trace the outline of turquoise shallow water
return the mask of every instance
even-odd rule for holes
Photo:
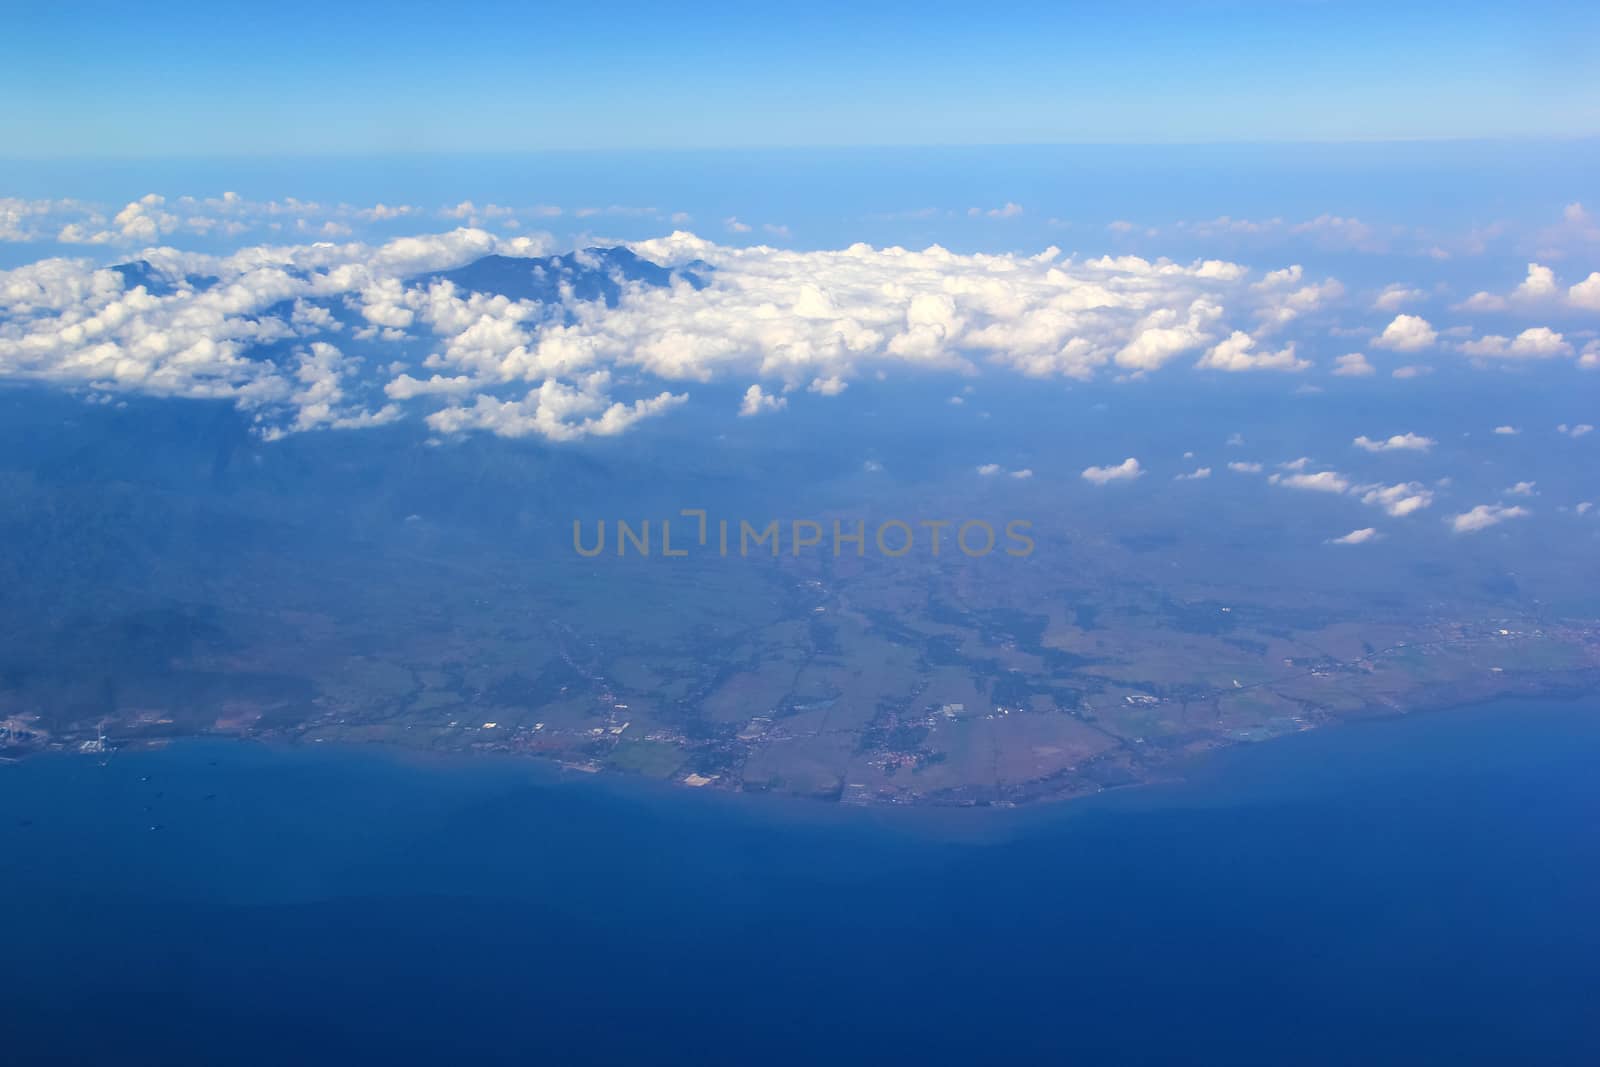
[[[1600,705],[1500,704],[1319,732],[1197,761],[1180,783],[1014,812],[879,812],[567,776],[521,761],[197,742],[110,760],[60,755],[0,767],[0,900],[8,917],[0,1015],[14,1062],[747,1062],[976,1061],[1008,1056],[1089,1062],[1396,1063],[1600,1062],[1600,925],[1594,917],[1600,866]]]

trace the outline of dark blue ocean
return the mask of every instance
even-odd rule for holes
[[[1012,812],[880,812],[567,776],[525,761],[199,742],[113,757],[53,756],[0,766],[0,1057],[7,1063],[713,1063],[996,1062],[1276,1064],[1600,1063],[1600,708],[1593,703],[1502,704],[1334,729],[1196,760],[1179,783]]]

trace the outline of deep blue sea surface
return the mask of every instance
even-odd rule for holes
[[[6,921],[0,981],[0,1053],[6,1063],[835,1062],[1315,1063],[1600,1063],[1600,705],[1509,703],[1323,731],[1196,761],[1182,783],[1009,812],[883,812],[566,776],[526,761],[196,742],[148,753],[43,757],[0,767],[0,907]]]

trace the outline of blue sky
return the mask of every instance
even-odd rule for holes
[[[0,43],[0,149],[5,157],[254,155],[847,145],[1328,140],[1489,137],[1581,138],[1600,131],[1600,91],[1595,74],[1595,4],[1254,2],[1205,0],[1183,4],[949,4],[809,5],[780,12],[754,5],[473,5],[283,3],[242,9],[233,5],[21,4]]]
[[[568,8],[306,5],[28,9],[0,45],[0,238],[0,380],[55,384],[105,403],[130,395],[233,399],[267,436],[420,421],[438,433],[600,439],[664,418],[710,389],[743,419],[821,404],[904,375],[1021,377],[1071,388],[1164,380],[1256,382],[1289,398],[1353,389],[1443,389],[1458,378],[1544,377],[1588,398],[1562,418],[1589,427],[1600,366],[1600,140],[1592,136],[1598,96],[1586,57],[1600,18],[1586,8],[1211,2],[1119,8],[878,5],[869,14],[817,5],[779,19],[746,9]],[[626,300],[549,319],[542,295],[486,303],[432,288],[431,275],[490,255],[535,256],[623,243],[660,266],[712,265],[707,287],[629,288]],[[104,270],[142,258],[154,274]]]

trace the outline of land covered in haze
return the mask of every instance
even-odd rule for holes
[[[86,409],[57,440],[73,442],[32,473],[6,475],[5,653],[0,692],[6,756],[57,748],[90,752],[202,735],[528,754],[582,771],[642,775],[712,789],[776,791],[858,803],[989,804],[1068,796],[1160,778],[1182,754],[1361,718],[1449,706],[1504,694],[1591,691],[1600,675],[1600,623],[1561,597],[1561,560],[1521,575],[1418,543],[1375,572],[1345,547],[1303,542],[1277,513],[1183,525],[1147,497],[1100,504],[1097,490],[1057,489],[933,465],[895,489],[876,471],[819,464],[815,488],[772,493],[765,479],[705,470],[679,485],[629,459],[582,459],[532,446],[448,450],[399,437],[358,449],[257,442],[216,411],[152,433],[148,416]],[[1004,523],[1027,520],[1032,551],[968,556],[947,539],[935,558],[922,519]],[[717,551],[717,516],[781,519],[781,550]],[[898,558],[881,555],[870,531],[897,518],[918,530],[917,547]],[[651,520],[650,554],[617,549],[616,515],[638,529]],[[833,520],[868,525],[867,550],[830,544]],[[798,514],[829,532],[795,556],[790,537]],[[592,551],[599,522],[608,523],[606,550],[588,558],[573,549],[574,520]],[[707,545],[680,505],[712,503]],[[150,437],[135,453],[116,444],[135,422]],[[687,556],[662,556],[662,522],[680,548]],[[23,423],[27,397],[7,396]],[[317,469],[312,493],[298,479]]]
[[[62,279],[16,280],[4,339],[22,377],[0,391],[0,749],[9,758],[56,747],[95,753],[201,734],[524,754],[586,772],[644,775],[700,788],[781,792],[855,803],[994,804],[1079,794],[1161,778],[1183,754],[1375,715],[1414,712],[1511,694],[1591,692],[1600,677],[1600,558],[1583,389],[1460,366],[1430,378],[1433,407],[1343,356],[1312,386],[1294,346],[1258,359],[1234,332],[1188,371],[1088,381],[1112,350],[1066,345],[1071,367],[970,362],[837,375],[770,391],[684,363],[686,322],[766,278],[724,248],[678,239],[725,262],[659,265],[623,248],[533,259],[498,254],[325,295],[347,269],[321,262],[360,251],[317,245],[284,271],[217,260],[236,281],[142,261]],[[1245,267],[1118,260],[1065,266],[928,252],[911,257],[953,286],[1034,271],[1036,286],[1093,303],[1113,341],[1146,362],[1173,331],[1128,313],[1155,285],[1242,287]],[[152,345],[134,336],[84,349],[87,333],[140,317],[189,330],[217,300],[237,353],[159,361],[141,390],[109,380]],[[792,311],[761,304],[725,320],[736,332],[764,314],[775,325],[737,342],[799,360],[809,341],[769,335],[846,313],[805,274]],[[910,300],[893,355],[1037,297],[1019,281],[1017,293],[940,325],[923,320],[945,305]],[[609,344],[618,365],[528,387],[536,361],[578,359]],[[903,271],[906,254],[851,249],[847,270]],[[427,243],[394,242],[370,257],[411,263]],[[799,269],[768,248],[751,253],[762,271]],[[1271,277],[1234,295],[1253,302],[1285,283]],[[50,302],[104,302],[98,319]],[[236,308],[249,285],[265,293],[248,316]],[[1022,318],[1060,325],[1048,307]]]

